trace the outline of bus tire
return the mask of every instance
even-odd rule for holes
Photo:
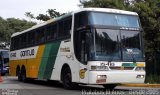
[[[18,76],[18,81],[22,81],[21,77],[21,73],[20,68],[18,65],[16,71],[16,76]]]
[[[1,73],[1,76],[5,76],[5,73]]]
[[[69,67],[68,67],[64,69],[62,75],[63,73],[62,77],[63,76],[62,80],[63,84],[63,87],[66,89],[76,89],[74,88],[76,84],[71,82],[73,81],[72,80],[71,71]]]
[[[24,82],[26,82],[27,78],[26,77],[26,71],[25,67],[22,67],[21,72],[21,80]]]
[[[118,85],[116,84],[104,84],[103,87],[108,90],[112,90]]]

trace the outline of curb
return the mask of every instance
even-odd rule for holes
[[[147,87],[156,88],[160,88],[160,84],[120,84],[119,86],[134,87]]]

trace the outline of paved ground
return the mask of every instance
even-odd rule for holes
[[[134,95],[160,95],[160,88],[154,88],[136,87],[129,87],[117,86],[113,91],[109,91],[105,89],[101,86],[93,85],[95,86],[80,86],[80,88],[76,90],[65,90],[62,86],[61,84],[53,83],[55,82],[38,81],[33,81],[26,83],[19,82],[16,77],[9,77],[5,76],[4,78],[3,76],[3,82],[0,83],[0,95],[127,95],[125,94]]]

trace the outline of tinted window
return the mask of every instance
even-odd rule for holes
[[[35,32],[34,31],[30,31],[28,34],[28,45],[33,45],[35,42]]]
[[[82,12],[75,15],[75,26],[74,24],[75,28],[76,29],[80,27],[85,26],[88,24],[88,19],[87,12]]]
[[[20,41],[20,46],[19,44],[20,48],[21,48],[26,46],[27,44],[27,34],[25,33],[26,34],[21,34]]]
[[[11,50],[15,49],[14,48],[14,38],[11,38]]]
[[[57,24],[52,25],[54,24],[52,24],[48,26],[45,32],[46,32],[47,35],[46,38],[48,41],[53,40],[55,40],[57,35]]]
[[[64,21],[64,35],[66,36],[70,35],[70,32],[72,23],[72,19],[71,18]]]
[[[69,17],[63,18],[63,19],[59,21],[55,21],[49,24],[38,28],[27,32],[11,38],[11,50],[13,50],[25,48],[32,46],[33,46],[44,43],[47,41],[50,41],[58,39],[56,38],[63,40],[61,39],[65,39],[65,38],[70,36],[70,32],[72,24],[72,18],[71,16]]]
[[[58,27],[59,27],[58,36],[60,38],[62,38],[64,35],[64,26],[63,21],[61,22],[59,22]]]
[[[43,43],[45,40],[45,36],[44,29],[37,29],[36,32],[36,43]]]
[[[18,49],[20,46],[20,37],[18,36],[14,38],[14,49]]]
[[[58,28],[59,26],[58,31],[58,38],[64,38],[69,36],[70,34],[71,27],[72,23],[72,19],[70,18],[68,18],[64,20],[60,22],[59,21]]]

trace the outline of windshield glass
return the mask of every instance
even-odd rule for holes
[[[122,61],[142,61],[144,60],[141,47],[140,38],[140,32],[136,31],[130,31],[120,30],[102,29],[95,29],[95,57],[91,57],[95,60],[99,60],[116,61],[124,60]],[[93,54],[92,51],[91,53]]]
[[[117,30],[99,29],[96,29],[95,34],[95,41],[96,55],[96,59],[101,60],[110,60],[108,61],[115,60],[120,60],[120,51],[119,44],[120,46],[119,41],[120,37],[119,35],[119,31]]]
[[[139,23],[138,16],[131,15],[117,14],[110,13],[94,12],[90,12],[89,17],[89,23],[92,25],[106,25],[113,26],[128,27],[139,28]]]
[[[121,38],[122,46],[123,60],[126,61],[131,60],[135,61],[139,60],[143,60],[141,48],[140,44],[141,45],[140,41],[141,43],[140,38],[140,33],[137,31],[123,31],[125,30],[121,31]]]

